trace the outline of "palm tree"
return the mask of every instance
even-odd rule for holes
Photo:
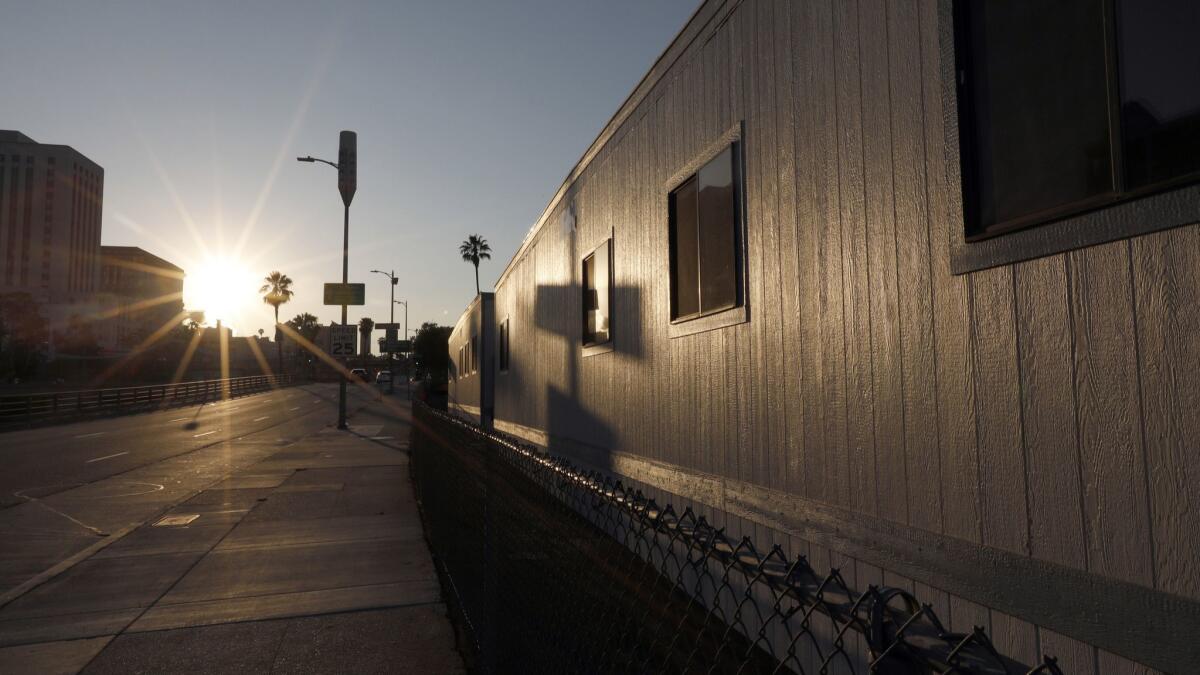
[[[490,247],[485,239],[477,235],[470,235],[460,246],[459,251],[464,261],[470,262],[474,265],[477,296],[480,292],[478,272],[480,260],[485,259],[490,259]]]
[[[321,327],[319,318],[310,313],[305,312],[295,316],[285,323],[297,333],[310,342],[315,339]]]
[[[362,317],[359,322],[359,328],[363,350],[363,356],[369,356],[370,340],[370,336],[375,324],[371,318],[367,317]]]
[[[282,356],[282,336],[278,328],[279,324],[279,309],[281,305],[290,301],[294,294],[291,288],[293,281],[286,275],[278,271],[273,271],[263,279],[264,283],[259,292],[264,294],[263,299],[264,303],[269,304],[273,307],[275,316],[277,355],[277,369],[281,375],[283,371]]]

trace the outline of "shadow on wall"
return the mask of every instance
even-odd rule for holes
[[[577,364],[581,358],[579,353],[582,342],[582,290],[577,284],[567,286],[553,285],[539,285],[536,292],[534,314],[536,327],[562,338],[567,346],[569,363]],[[614,286],[610,290],[613,315],[610,320],[612,324],[612,347],[615,352],[636,359],[641,359],[644,353],[643,337],[640,314],[642,293],[640,287]]]
[[[536,291],[534,312],[536,328],[562,339],[565,361],[561,376],[555,374],[547,378],[546,405],[546,429],[550,453],[583,461],[596,468],[608,471],[612,469],[611,454],[617,438],[612,427],[587,409],[581,402],[583,359],[582,352],[582,290],[578,284],[565,285],[539,285]],[[612,287],[610,308],[616,310],[612,320],[613,352],[594,356],[589,359],[610,359],[622,357],[622,367],[637,367],[625,359],[640,361],[644,352],[640,327],[641,289],[635,287]],[[590,389],[602,396],[625,395],[608,382],[606,386]],[[518,382],[509,382],[510,391],[519,391]]]

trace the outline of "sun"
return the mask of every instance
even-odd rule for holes
[[[256,299],[260,281],[243,262],[228,256],[209,256],[186,273],[184,287],[184,302],[188,311],[203,311],[206,322],[213,326],[218,319],[233,328],[241,321],[243,312],[251,307]]]

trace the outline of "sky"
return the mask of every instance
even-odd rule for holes
[[[70,145],[105,168],[102,244],[139,246],[186,269],[184,304],[247,335],[273,326],[271,310],[256,293],[262,276],[279,269],[294,279],[295,300],[281,308],[281,319],[310,311],[326,323],[339,317],[339,307],[322,307],[322,283],[341,280],[342,205],[331,166],[296,162],[297,155],[336,160],[339,131],[358,132],[358,190],[350,210],[350,281],[367,283],[366,306],[351,308],[349,318],[388,321],[388,280],[369,269],[396,270],[396,299],[409,301],[408,325],[452,324],[475,293],[474,270],[458,256],[457,245],[471,233],[488,239],[494,256],[480,265],[480,285],[488,291],[575,162],[694,11],[700,0],[439,0],[435,2],[84,2],[0,0],[0,128],[18,130],[40,142]],[[404,323],[404,307],[396,305],[396,322]]]

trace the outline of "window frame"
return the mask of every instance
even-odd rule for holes
[[[579,288],[580,308],[580,317],[579,324],[581,332],[580,338],[581,352],[584,357],[593,356],[614,351],[615,347],[615,339],[613,315],[613,309],[615,305],[615,250],[613,233],[610,229],[605,238],[601,239],[586,253],[581,257],[577,268],[581,275]],[[586,309],[583,305],[582,299],[584,288],[582,275],[585,262],[593,256],[607,244],[609,256],[608,265],[609,303],[608,309],[609,325],[608,338],[604,342],[587,343],[583,330]]]
[[[660,202],[662,247],[668,278],[663,288],[665,306],[672,307],[672,287],[674,279],[670,242],[671,194],[700,172],[698,171],[732,145],[733,179],[736,223],[734,223],[736,304],[731,307],[671,320],[668,309],[668,337],[672,339],[746,323],[750,320],[750,302],[748,264],[748,236],[749,220],[745,196],[747,191],[746,182],[745,159],[748,147],[744,122],[740,120],[707,145],[674,173],[663,185],[663,198]]]
[[[509,372],[511,365],[510,358],[511,332],[510,317],[506,316],[498,325],[498,337],[499,343],[497,346],[497,364],[499,373],[505,373]]]
[[[965,112],[959,103],[958,62],[959,38],[956,28],[955,6],[959,0],[938,0],[938,36],[939,44],[946,207],[943,212],[931,212],[932,236],[939,236],[938,223],[947,218],[950,224],[948,236],[951,272],[957,275],[1042,257],[1200,222],[1200,184],[1161,184],[1118,193],[1115,199],[1105,198],[1048,211],[1021,219],[1021,224],[981,236],[968,236],[964,188],[967,157],[959,134]],[[931,188],[936,186],[936,177],[930,176]]]

